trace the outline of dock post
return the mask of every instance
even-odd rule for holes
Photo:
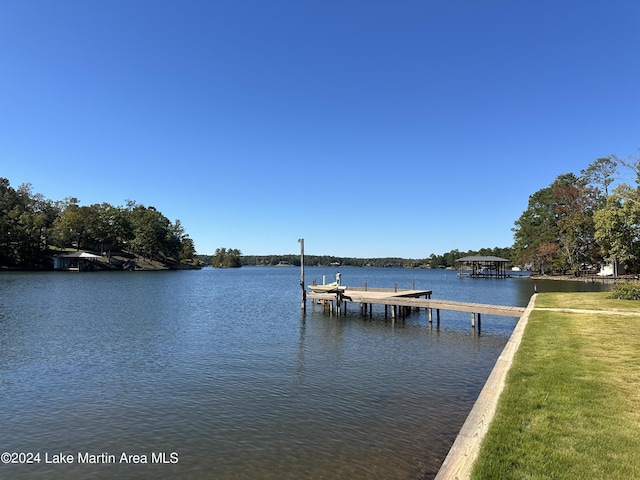
[[[304,240],[305,239],[301,238],[297,240],[300,244],[301,248],[300,260],[301,266],[301,275],[300,284],[302,292],[301,305],[301,309],[306,313],[306,294],[304,274]]]
[[[440,324],[440,309],[436,309],[436,313],[437,323],[438,327]]]
[[[428,313],[428,319],[431,324],[432,322],[432,309],[430,308],[427,309]]]
[[[471,327],[474,328],[475,328],[476,313],[471,313]]]

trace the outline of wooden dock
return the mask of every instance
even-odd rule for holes
[[[526,308],[520,307],[431,299],[432,290],[424,290],[410,289],[353,287],[347,286],[340,290],[329,293],[307,292],[305,296],[313,302],[320,303],[340,315],[346,312],[348,303],[359,303],[361,313],[372,315],[372,305],[385,305],[385,316],[389,314],[389,309],[392,318],[405,317],[414,309],[423,308],[427,310],[430,322],[433,322],[433,313],[435,313],[437,323],[440,324],[440,311],[444,310],[466,312],[471,314],[471,326],[481,328],[481,314],[515,317],[519,318],[524,312]]]

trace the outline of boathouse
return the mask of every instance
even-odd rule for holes
[[[54,270],[85,271],[93,270],[95,260],[101,257],[100,256],[86,252],[76,251],[78,252],[71,252],[59,254],[54,256]]]
[[[506,265],[510,262],[510,260],[494,256],[468,256],[456,260],[460,263],[459,270],[459,276],[467,276],[475,278],[504,278],[508,277]]]

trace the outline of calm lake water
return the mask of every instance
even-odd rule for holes
[[[157,478],[270,479],[432,479],[441,464],[516,323],[516,319],[483,315],[481,335],[470,328],[470,314],[443,312],[440,327],[429,324],[426,312],[411,315],[404,321],[385,320],[383,307],[374,308],[373,318],[362,317],[354,304],[346,316],[337,317],[309,304],[305,315],[300,310],[299,268],[245,267],[239,269],[166,272],[78,273],[0,273],[0,452],[21,453],[1,459],[34,464],[0,463],[0,478],[47,479]],[[532,279],[462,279],[450,271],[356,268],[341,269],[343,285],[432,289],[434,298],[525,306],[534,290]],[[538,290],[598,290],[604,287],[598,284],[537,281]],[[306,281],[333,281],[336,269],[306,267]]]

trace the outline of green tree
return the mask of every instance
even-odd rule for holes
[[[585,169],[581,171],[582,177],[587,184],[591,184],[598,188],[601,187],[604,191],[604,198],[606,199],[609,195],[609,187],[615,180],[617,173],[618,161],[614,156],[597,159]]]
[[[557,203],[553,187],[547,187],[536,192],[529,197],[528,207],[515,223],[514,232],[514,247],[521,263],[526,264],[531,264],[535,271],[543,271],[545,262],[548,258],[549,244],[557,245],[559,241],[559,230],[557,224],[557,218],[555,210]]]
[[[147,207],[138,204],[133,210],[131,219],[134,233],[134,237],[132,241],[132,246],[134,250],[141,255],[153,259],[155,255],[164,250],[165,242],[169,234],[169,221],[158,211],[153,206]]]
[[[195,245],[192,239],[188,235],[184,235],[181,244],[180,261],[194,261],[196,253]]]
[[[51,229],[58,212],[54,204],[39,194],[32,194],[31,184],[23,184],[17,189],[12,188],[8,179],[0,177],[0,264],[9,266],[32,265],[42,265],[45,260],[44,254],[51,239]]]
[[[212,266],[219,268],[237,268],[242,266],[241,255],[242,255],[239,249],[228,249],[223,247],[221,248],[217,248],[213,256],[212,261]]]
[[[616,187],[607,201],[606,206],[595,213],[595,237],[601,246],[604,256],[615,262],[620,260],[629,270],[637,272],[640,265],[640,192],[626,184],[621,184]]]
[[[87,207],[81,207],[77,198],[69,198],[66,206],[54,222],[54,237],[56,242],[59,246],[66,247],[73,246],[78,250],[83,247],[88,234],[90,234],[93,220],[93,211]]]
[[[165,251],[166,255],[175,259],[182,259],[183,255],[188,252],[184,249],[185,241],[187,237],[180,221],[176,219],[173,223],[169,222],[167,231],[167,235],[165,239]],[[193,257],[185,257],[189,259]]]
[[[131,243],[135,237],[134,228],[133,228],[131,211],[130,208],[109,206],[106,213],[107,220],[113,243],[113,245],[126,250],[129,251],[131,247]]]
[[[13,217],[16,221],[14,227],[14,240],[16,240],[15,250],[20,263],[36,264],[41,263],[41,258],[47,247],[50,231],[56,212],[51,203],[40,194],[32,195],[31,184],[23,184],[17,190],[17,203],[12,213]]]
[[[514,253],[521,263],[533,265],[534,270],[545,273],[547,267],[564,272],[570,269],[576,272],[582,262],[594,262],[598,249],[593,246],[595,229],[593,221],[595,190],[587,185],[585,180],[577,177],[569,172],[558,176],[551,185],[536,192],[529,197],[528,207],[514,224]]]
[[[585,179],[577,178],[573,184],[560,185],[556,187],[555,194],[559,201],[556,210],[558,217],[557,221],[559,237],[559,253],[560,269],[564,263],[573,273],[577,274],[583,265],[590,265],[600,261],[600,249],[594,238],[595,232],[595,227],[593,215],[597,205],[599,195],[596,189],[587,185]]]

